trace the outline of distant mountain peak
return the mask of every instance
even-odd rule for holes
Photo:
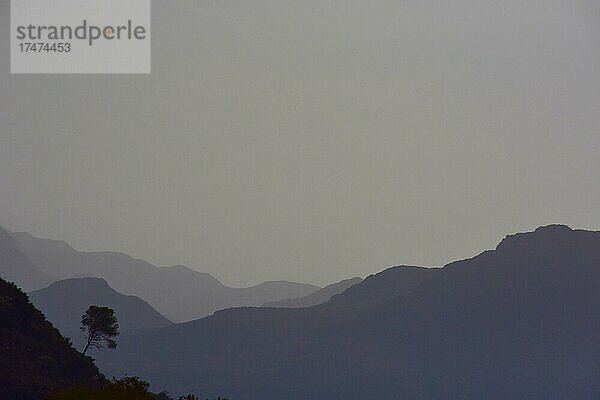
[[[524,240],[553,241],[558,241],[562,238],[567,238],[572,237],[571,233],[578,232],[588,232],[590,231],[575,230],[568,226],[563,224],[551,224],[549,225],[541,226],[532,231],[518,233],[505,236],[503,240],[497,245],[496,249],[500,250],[504,248],[508,245],[513,245]]]
[[[573,229],[567,225],[563,224],[548,224],[550,225],[541,226],[537,228],[536,228],[534,232],[546,232],[555,233],[568,232],[573,231]]]
[[[97,277],[89,276],[85,276],[81,277],[75,277],[62,280],[54,282],[48,288],[57,287],[65,287],[70,286],[77,287],[83,289],[92,287],[100,289],[106,289],[113,290],[105,279]]]

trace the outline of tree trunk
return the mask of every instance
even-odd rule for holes
[[[91,339],[88,339],[87,343],[82,353],[82,355],[86,355],[85,354],[89,347],[91,343]]]

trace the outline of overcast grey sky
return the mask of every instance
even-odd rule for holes
[[[363,276],[394,264],[440,265],[494,246],[506,234],[556,222],[600,230],[600,2],[593,0],[461,0],[447,1],[415,0],[325,1],[271,0],[153,1],[152,72],[149,76],[10,76],[8,0],[0,0],[0,225],[66,241],[81,250],[117,250],[163,265],[183,264],[211,273],[228,284],[245,285],[275,278],[323,284],[355,275]]]

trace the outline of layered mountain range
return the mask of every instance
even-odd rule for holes
[[[347,289],[361,282],[363,280],[357,276],[353,278],[345,279],[339,282],[328,285],[305,296],[294,298],[289,298],[282,300],[264,303],[263,306],[268,307],[299,308],[317,305],[325,302],[329,300],[334,296],[343,292]]]
[[[143,260],[135,259],[123,253],[111,252],[83,252],[77,251],[63,241],[38,238],[23,232],[10,233],[0,227],[0,260],[11,260],[4,265],[0,264],[0,276],[5,276],[27,290],[43,288],[51,282],[76,277],[95,277],[104,279],[110,286],[121,294],[138,296],[146,301],[166,318],[176,322],[186,321],[209,315],[215,311],[234,306],[251,306],[284,299],[305,296],[321,288],[313,285],[283,281],[273,281],[246,288],[235,288],[226,286],[209,274],[200,272],[184,266],[158,267]],[[10,247],[15,255],[2,251],[2,241],[17,245]]]
[[[599,399],[600,393],[600,232],[575,230],[563,225],[552,225],[505,237],[495,249],[437,268],[399,265],[363,279],[346,280],[309,293],[284,296],[265,307],[236,307],[218,310],[209,316],[184,323],[169,323],[145,300],[166,283],[160,279],[165,271],[196,275],[182,267],[162,269],[116,253],[77,253],[73,256],[86,261],[84,273],[103,271],[118,284],[119,276],[131,276],[125,288],[138,287],[140,298],[117,293],[108,277],[63,280],[30,294],[33,300],[64,333],[76,328],[78,315],[89,302],[103,302],[116,309],[123,327],[117,351],[94,354],[101,371],[109,376],[137,375],[149,381],[155,389],[167,389],[173,394],[193,392],[207,396],[223,395],[233,399],[305,399],[309,398],[448,399]],[[0,259],[5,258],[4,270],[18,277],[21,270],[30,283],[47,275],[52,279],[58,269],[40,268],[37,264],[58,266],[60,258],[50,256],[57,246],[36,255],[32,246],[23,244],[25,234],[2,236],[0,231]],[[134,286],[136,272],[143,270],[147,286]],[[171,281],[170,294],[194,284]],[[63,266],[63,275],[74,272],[76,264],[73,260],[72,271]]]

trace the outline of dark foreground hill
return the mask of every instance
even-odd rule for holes
[[[75,344],[80,345],[82,337],[79,328],[82,315],[90,305],[96,305],[107,306],[114,309],[119,323],[119,330],[123,333],[130,331],[140,331],[168,326],[172,323],[162,316],[147,303],[136,296],[125,296],[113,290],[102,278],[74,278],[53,283],[49,287],[32,292],[28,295],[32,302],[64,336],[71,338]]]
[[[111,287],[120,293],[137,296],[147,301],[161,314],[173,321],[186,321],[209,315],[214,311],[230,307],[258,305],[287,298],[305,296],[320,288],[308,284],[280,281],[267,282],[247,288],[235,288],[226,286],[209,274],[196,271],[184,266],[158,267],[145,261],[133,258],[125,254],[113,252],[78,252],[63,241],[37,238],[25,232],[11,233],[20,250],[27,255],[32,262],[54,280],[61,280],[76,277],[96,277],[105,279]]]
[[[495,248],[470,259],[454,262],[440,269],[425,271],[429,276],[391,297],[364,293],[350,301],[342,301],[347,291],[333,301],[314,307],[297,309],[245,308],[227,310],[197,321],[172,326],[147,334],[121,338],[121,351],[112,358],[108,354],[99,361],[106,372],[116,374],[126,370],[138,373],[155,385],[177,392],[189,391],[220,393],[235,399],[309,399],[313,398],[356,399],[372,398],[383,399],[600,399],[600,233],[570,229],[564,226],[548,226],[532,232],[507,237]],[[372,285],[379,279],[374,277],[353,287]]]
[[[360,278],[356,277],[354,278],[346,279],[336,283],[331,284],[308,295],[302,297],[290,298],[278,301],[265,303],[263,306],[268,307],[286,307],[291,308],[308,307],[320,304],[330,300],[332,296],[339,294],[363,280]]]
[[[41,400],[51,390],[77,384],[95,386],[103,383],[104,379],[89,357],[85,357],[72,348],[68,340],[62,337],[59,333],[29,301],[26,294],[21,291],[13,284],[0,279],[0,400]]]

